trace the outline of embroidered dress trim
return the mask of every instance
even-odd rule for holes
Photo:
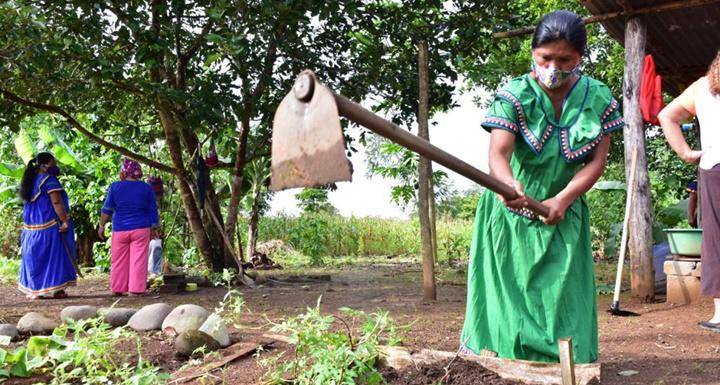
[[[35,196],[32,197],[30,201],[32,202],[36,201],[41,194],[42,192],[41,188],[50,176],[48,174],[40,183],[37,188],[38,188],[38,191]]]
[[[514,214],[524,217],[531,220],[539,220],[539,216],[532,211],[526,208],[514,209],[516,208],[507,207],[507,210]]]
[[[497,94],[498,97],[512,104],[516,111],[518,123],[522,136],[537,156],[541,153],[543,146],[552,133],[552,125],[548,124],[543,134],[539,140],[528,127],[525,115],[520,101],[511,93],[505,90],[500,90]]]
[[[33,290],[25,287],[22,284],[18,283],[17,289],[26,294],[33,295],[37,295],[44,294],[55,291],[58,291],[70,286],[76,286],[76,281],[72,280],[64,283],[60,285],[54,287],[37,290]]]
[[[56,220],[52,220],[43,224],[35,225],[24,224],[23,227],[24,230],[42,230],[50,228],[58,224]]]
[[[518,127],[515,123],[507,119],[501,117],[493,116],[489,116],[483,121],[482,125],[492,127],[503,129],[510,131],[514,133],[519,133]]]

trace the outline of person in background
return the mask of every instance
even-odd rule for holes
[[[688,201],[688,213],[687,211],[689,225],[694,228],[698,228],[697,213],[697,180],[691,182],[687,185],[686,190],[689,194]]]
[[[490,132],[489,166],[491,175],[515,189],[519,198],[508,200],[487,190],[479,200],[471,244],[466,315],[461,337],[461,350],[478,355],[483,350],[493,351],[501,358],[551,362],[559,362],[557,340],[563,337],[571,336],[576,362],[587,363],[598,359],[598,327],[589,210],[583,196],[603,174],[610,145],[610,133],[624,126],[617,102],[608,87],[599,81],[579,73],[587,39],[586,30],[581,17],[569,11],[556,11],[544,16],[535,29],[530,55],[532,71],[510,81],[498,92],[481,126]],[[539,217],[527,209],[525,194],[539,200],[550,210],[546,217]]]
[[[111,289],[114,294],[119,296],[128,293],[132,295],[141,295],[145,293],[147,284],[149,242],[154,232],[158,230],[159,222],[158,211],[155,194],[150,186],[141,180],[142,172],[140,165],[135,161],[128,159],[124,159],[120,171],[120,181],[111,183],[102,211],[98,232],[99,238],[104,239],[106,223],[112,218],[111,257]]]
[[[720,50],[710,66],[706,75],[697,80],[659,114],[659,119],[667,140],[671,147],[682,160],[691,164],[699,164],[700,174],[699,181],[701,220],[700,226],[703,230],[703,237],[701,249],[701,293],[714,298],[714,314],[710,319],[699,323],[700,327],[720,333]],[[691,149],[682,135],[680,123],[693,116],[697,116],[700,126],[701,151]]]
[[[69,214],[69,203],[68,196],[57,178],[60,171],[52,154],[46,152],[42,152],[29,161],[24,171],[19,191],[20,196],[24,202],[23,217],[24,224],[21,236],[22,263],[19,275],[18,289],[27,295],[28,299],[49,298],[67,298],[65,288],[76,284],[76,273],[71,259],[75,254],[74,226]]]
[[[163,267],[163,255],[162,240],[162,236],[159,231],[155,231],[149,243],[148,271],[151,277],[156,277],[162,275]]]

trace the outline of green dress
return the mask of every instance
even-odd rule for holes
[[[574,355],[576,362],[584,363],[596,361],[598,354],[597,315],[588,207],[582,197],[573,202],[566,212],[564,220],[556,225],[545,225],[527,210],[510,210],[499,201],[493,192],[486,190],[478,204],[470,253],[466,316],[460,344],[475,353],[485,349],[497,352],[499,357],[550,362],[558,362],[557,339],[569,336],[573,338]],[[540,201],[553,197],[562,190],[583,166],[585,158],[608,133],[624,125],[617,103],[607,86],[592,78],[581,76],[566,97],[560,121],[556,121],[553,106],[548,96],[530,75],[526,74],[512,80],[498,92],[482,125],[486,130],[503,129],[516,134],[515,148],[510,163],[514,178],[522,183],[527,195]]]

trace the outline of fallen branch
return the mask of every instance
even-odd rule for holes
[[[246,345],[236,352],[223,358],[222,360],[211,364],[203,368],[204,372],[183,377],[170,381],[169,384],[178,384],[188,382],[197,378],[207,375],[212,372],[223,367],[228,364],[234,361],[247,356],[261,349],[264,349],[274,344],[274,341],[265,341],[258,343],[238,343],[238,345]]]

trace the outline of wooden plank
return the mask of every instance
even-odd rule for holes
[[[257,351],[257,350],[266,348],[275,342],[266,340],[259,343],[249,342],[241,342],[233,345],[235,352],[227,356],[216,362],[211,363],[207,365],[194,368],[200,370],[199,372],[191,375],[183,376],[169,382],[170,385],[185,383],[206,375],[238,359],[246,357]]]
[[[631,288],[632,294],[646,301],[654,300],[654,271],[652,249],[652,211],[649,182],[644,124],[640,108],[640,90],[646,42],[646,27],[643,21],[638,17],[632,17],[626,22],[625,33],[625,70],[623,86],[623,107],[625,124],[624,131],[624,140],[626,172],[626,180],[629,179],[631,159],[633,151],[637,150],[638,154],[634,182],[628,189],[632,189],[634,203],[631,208],[629,225],[630,231],[628,242],[631,264]]]
[[[559,339],[558,344],[560,361],[562,385],[576,385],[575,375],[575,371],[571,337],[566,337]]]
[[[471,355],[460,354],[458,358],[478,363],[495,372],[503,378],[529,384],[546,385],[555,385],[562,384],[562,373],[559,363],[547,363]],[[411,354],[407,348],[395,347],[389,349],[382,347],[383,354],[380,361],[385,365],[400,370],[410,365],[429,364],[450,359],[456,356],[455,352],[451,352],[423,349],[416,353]],[[583,385],[589,385],[600,384],[601,378],[601,363],[596,363],[575,365],[576,384]]]

